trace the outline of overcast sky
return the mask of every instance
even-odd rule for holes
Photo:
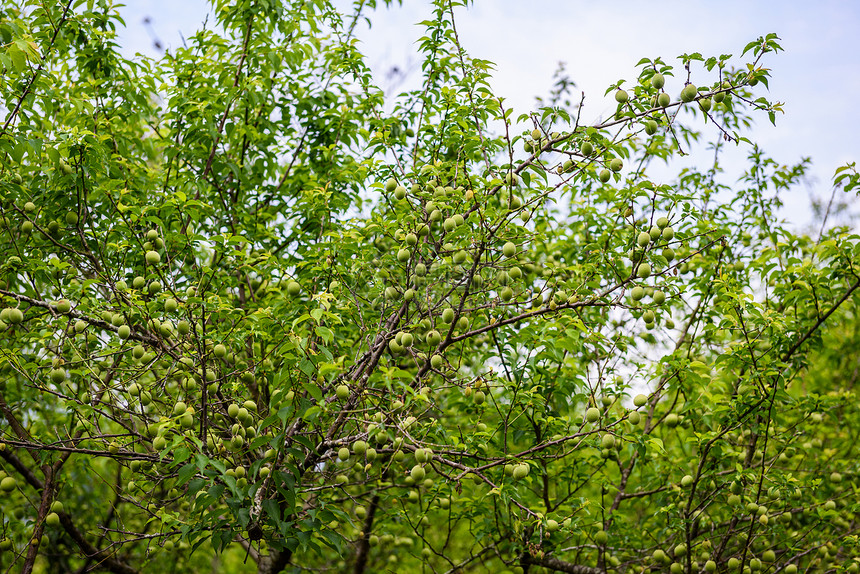
[[[776,128],[761,116],[752,138],[780,163],[792,163],[807,155],[814,161],[811,182],[787,198],[785,217],[799,225],[808,214],[808,192],[829,196],[832,175],[837,166],[860,159],[860,106],[855,102],[860,92],[860,0],[801,1],[707,0],[609,0],[602,2],[587,0],[477,0],[469,10],[458,10],[457,25],[461,41],[472,56],[496,63],[493,88],[521,113],[533,107],[535,96],[546,94],[559,61],[566,62],[568,73],[586,95],[585,119],[594,121],[611,113],[614,104],[602,96],[608,85],[620,79],[636,77],[635,65],[641,57],[662,57],[667,63],[677,63],[676,56],[686,52],[700,52],[704,55],[739,54],[747,43],[771,31],[778,34],[785,52],[767,58],[764,64],[772,69],[769,98],[784,102],[785,115],[778,116]],[[167,49],[175,48],[201,25],[209,10],[206,0],[132,0],[121,11],[128,25],[120,40],[127,54],[159,55],[152,42],[157,37]],[[415,43],[422,29],[414,24],[430,16],[428,2],[407,0],[404,7],[381,9],[371,15],[373,29],[362,26],[358,34],[370,62],[384,87],[383,74],[393,66],[403,69],[416,60]],[[667,89],[674,94],[681,90],[681,80],[668,80]],[[695,77],[713,79],[700,68],[693,70]],[[728,170],[743,168],[740,161],[726,166]],[[738,149],[733,155],[741,159],[747,151]]]

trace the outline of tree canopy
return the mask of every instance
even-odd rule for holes
[[[416,89],[388,95],[377,86],[354,31],[378,6],[371,0],[344,7],[327,0],[216,0],[216,20],[159,59],[121,57],[115,33],[123,24],[113,0],[19,1],[1,8],[0,260],[0,566],[22,572],[499,572],[858,572],[858,410],[858,236],[831,216],[860,181],[853,163],[836,171],[833,197],[811,233],[802,233],[781,219],[780,197],[798,186],[810,164],[780,165],[755,144],[755,121],[776,121],[782,105],[768,96],[769,60],[782,50],[775,34],[764,35],[729,55],[642,58],[637,75],[607,87],[618,109],[596,121],[563,69],[534,110],[513,110],[491,87],[492,62],[471,57],[457,34],[456,16],[469,2],[436,0],[419,42],[420,76]],[[729,146],[741,146],[748,156],[742,175],[723,173],[722,156]],[[680,168],[676,160],[693,149],[708,150],[705,162]]]

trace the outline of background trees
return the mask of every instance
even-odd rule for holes
[[[327,3],[217,2],[218,22],[160,61],[124,61],[111,40],[118,18],[106,2],[7,8],[0,29],[4,37],[3,214],[2,367],[3,564],[24,571],[296,570],[326,567],[342,571],[669,571],[855,570],[854,450],[858,421],[853,404],[857,240],[848,229],[824,226],[817,236],[796,235],[778,220],[779,198],[804,175],[806,165],[780,166],[751,142],[751,118],[774,118],[781,106],[767,100],[768,59],[781,49],[774,34],[752,41],[737,58],[686,55],[676,67],[661,59],[640,61],[640,75],[610,88],[619,104],[615,116],[589,126],[564,82],[534,113],[519,115],[488,89],[489,62],[469,58],[456,32],[457,3],[440,2],[422,40],[422,87],[386,103],[352,39],[355,24],[373,4],[342,14]],[[657,166],[709,137],[713,163],[666,178],[651,176]],[[720,150],[736,143],[749,149],[749,170],[730,186],[721,174]],[[853,164],[837,172],[836,183],[849,191],[858,184]]]

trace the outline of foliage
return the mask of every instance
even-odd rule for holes
[[[439,0],[420,40],[421,87],[391,98],[376,87],[353,33],[376,3],[360,1],[347,13],[326,2],[216,1],[217,22],[159,60],[120,57],[114,37],[121,20],[110,1],[6,2],[3,14],[0,242],[3,250],[0,323],[3,501],[0,561],[21,571],[298,571],[315,568],[360,572],[562,571],[583,574],[638,571],[856,571],[856,408],[858,241],[848,228],[823,226],[818,238],[796,233],[779,219],[780,195],[793,190],[809,165],[779,166],[751,141],[752,120],[782,111],[763,95],[770,75],[765,61],[781,49],[774,34],[749,43],[740,57],[687,54],[674,66],[659,58],[639,61],[639,76],[609,87],[619,105],[609,119],[589,125],[562,67],[552,92],[535,112],[519,115],[489,88],[491,62],[469,58],[456,33],[457,2]],[[748,168],[729,186],[719,161],[728,144],[748,149]],[[677,156],[705,146],[713,162],[658,179]],[[849,191],[859,180],[850,164],[839,170],[836,183]]]

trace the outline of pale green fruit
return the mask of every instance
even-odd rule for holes
[[[442,321],[446,324],[450,324],[454,320],[455,316],[455,311],[451,308],[447,308],[443,310],[441,317]]]
[[[87,324],[84,320],[79,320],[75,322],[74,328],[77,333],[82,333],[85,329],[86,331]]]
[[[638,408],[643,406],[648,403],[647,402],[647,396],[643,394],[639,394],[635,396],[633,401],[635,406]]]
[[[598,176],[599,180],[603,183],[607,183],[610,179],[611,177],[611,173],[608,169],[604,169],[599,172]]]
[[[56,308],[59,313],[66,314],[71,311],[71,304],[67,299],[62,299],[56,302]]]
[[[482,391],[476,391],[473,396],[473,401],[477,404],[479,405],[484,403],[486,399],[486,394]]]
[[[65,369],[61,368],[55,368],[51,370],[50,375],[51,380],[56,384],[63,382],[66,378],[66,373]]]
[[[680,422],[679,416],[673,413],[669,413],[665,418],[665,423],[670,427],[677,427]]]
[[[45,518],[45,522],[47,526],[54,527],[59,526],[60,522],[60,518],[58,514],[54,512],[50,512]]]
[[[638,235],[637,240],[637,244],[642,247],[647,246],[651,241],[651,235],[647,232],[643,231]]]
[[[167,298],[164,303],[164,308],[166,312],[171,313],[175,312],[178,307],[178,302],[172,298]]]
[[[627,102],[629,98],[628,93],[622,89],[618,89],[615,94],[615,101],[622,104]]]
[[[287,283],[287,292],[290,297],[295,297],[299,295],[301,291],[301,285],[296,281],[292,280]]]
[[[614,435],[610,434],[605,434],[601,439],[601,444],[602,448],[610,449],[614,447],[616,442]]]
[[[559,524],[556,520],[550,519],[548,519],[546,523],[546,528],[548,532],[553,532],[559,529]]]
[[[514,479],[519,480],[525,478],[529,473],[530,467],[526,464],[519,464],[514,467],[512,475]]]
[[[610,169],[615,172],[619,172],[623,167],[623,161],[619,158],[615,158],[610,161],[609,166]]]
[[[608,540],[608,533],[603,530],[599,530],[594,536],[594,541],[597,545],[602,546],[607,544]]]
[[[401,248],[397,253],[397,258],[399,262],[404,263],[409,260],[411,256],[411,252],[405,248]]]
[[[668,241],[674,238],[674,231],[672,227],[667,227],[663,229],[661,233],[662,239]]]
[[[647,120],[645,123],[645,130],[646,134],[650,135],[654,135],[658,129],[658,125],[656,121],[652,120]]]
[[[671,97],[666,93],[664,92],[659,94],[657,98],[657,102],[658,106],[664,108],[670,105],[671,101]]]
[[[411,469],[410,474],[411,478],[416,482],[420,481],[424,479],[426,474],[424,469],[421,465],[416,465]]]
[[[385,183],[385,191],[388,192],[394,192],[397,186],[397,181],[393,178],[389,178]]]
[[[711,108],[711,100],[707,98],[702,98],[704,99],[700,99],[698,103],[700,108],[702,111],[707,113]]]
[[[79,219],[78,214],[72,211],[68,212],[65,216],[65,220],[68,225],[75,225],[78,223]]]
[[[397,186],[394,191],[394,195],[397,200],[401,200],[405,198],[406,196],[407,191],[405,187],[403,186]]]
[[[692,84],[689,84],[682,89],[680,96],[681,101],[687,103],[693,101],[696,97],[698,93],[696,86]]]
[[[633,301],[638,301],[644,298],[645,294],[645,289],[641,286],[635,286],[631,291],[631,297]]]
[[[515,244],[512,242],[506,242],[502,249],[503,255],[508,258],[513,257],[516,253],[517,249]]]
[[[131,331],[130,327],[127,325],[123,325],[118,328],[117,333],[120,339],[127,339],[130,337]]]
[[[692,485],[694,481],[694,478],[690,475],[685,475],[681,480],[680,484],[684,487],[688,487]]]
[[[444,358],[438,354],[434,354],[431,358],[430,364],[432,368],[437,370],[442,368],[444,364]]]
[[[343,461],[344,461],[348,460],[350,456],[350,452],[348,448],[344,447],[341,447],[338,451],[338,458]]]
[[[593,423],[599,420],[600,416],[600,411],[595,407],[590,407],[585,414],[585,420],[590,423]]]
[[[628,416],[629,423],[630,422],[633,426],[638,425],[641,421],[641,416],[639,412],[637,411],[631,411]]]
[[[651,85],[656,89],[662,89],[665,84],[665,80],[664,76],[660,73],[655,73],[651,78]]]
[[[161,259],[160,254],[156,251],[147,251],[145,255],[145,259],[148,264],[153,265],[160,263]]]
[[[644,279],[651,275],[651,265],[648,263],[643,263],[638,266],[637,272],[637,276]]]
[[[581,143],[580,150],[583,156],[590,156],[594,153],[594,148],[593,144],[589,141],[585,141]]]
[[[17,486],[17,481],[14,477],[6,476],[0,482],[0,490],[7,492],[13,491]]]
[[[364,454],[367,450],[368,445],[365,441],[360,440],[353,442],[352,449],[353,453],[360,456]]]

